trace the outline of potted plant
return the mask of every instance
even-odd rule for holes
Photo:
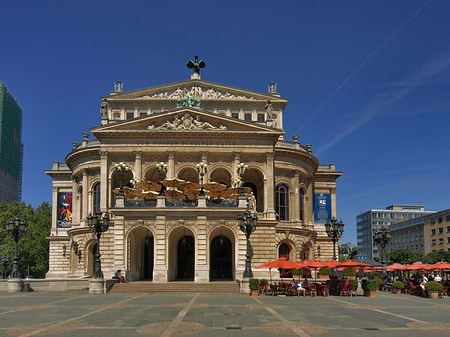
[[[320,268],[318,274],[318,278],[321,279],[329,279],[331,274],[331,269],[327,268]]]
[[[356,279],[356,269],[353,267],[345,267],[343,271],[343,275],[347,277],[350,280]]]
[[[362,280],[362,287],[364,291],[364,296],[371,297],[376,297],[376,292],[378,288],[378,281],[375,279],[371,280]]]
[[[400,294],[404,288],[404,283],[400,281],[396,281],[392,283],[392,287],[393,293],[398,294]]]
[[[378,277],[375,277],[374,280],[376,282],[377,286],[377,290],[381,290],[380,289],[383,283],[382,279]]]
[[[352,292],[356,297],[356,293],[358,286],[358,280],[354,279],[350,280],[349,279],[349,284]]]
[[[430,298],[434,298],[432,299],[438,298],[439,291],[441,291],[443,287],[444,286],[440,283],[436,281],[430,281],[426,283],[425,284],[425,288]]]
[[[251,296],[259,296],[259,279],[254,278],[250,278],[252,279],[249,279],[249,288],[251,292]]]

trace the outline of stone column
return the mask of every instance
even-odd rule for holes
[[[135,151],[135,177],[141,181],[142,179],[142,151]]]
[[[156,216],[156,235],[154,239],[155,248],[155,261],[153,275],[153,282],[158,283],[168,282],[168,258],[166,254],[168,242],[166,240],[166,216]]]
[[[58,189],[56,186],[52,186],[52,219],[51,234],[53,235],[57,235],[57,202],[58,198],[57,193],[58,193]]]
[[[304,216],[305,218],[304,223],[307,224],[313,224],[314,222],[314,212],[313,205],[314,201],[313,190],[313,185],[310,179],[306,183],[306,189],[304,199]]]
[[[174,162],[175,151],[167,151],[168,155],[168,167],[167,178],[175,178],[175,160]]]
[[[108,152],[106,151],[101,151],[100,154],[100,174],[101,178],[100,187],[101,191],[100,202],[100,208],[102,212],[107,212],[108,206],[109,193],[110,187],[108,183],[109,182],[108,159]]]
[[[77,205],[78,199],[78,186],[75,178],[73,176],[72,181],[72,223],[80,224],[79,223],[78,204]]]
[[[266,211],[268,220],[269,219],[275,219],[275,215],[274,204],[275,201],[274,196],[274,183],[275,185],[274,176],[274,156],[273,152],[266,152],[266,165],[265,169],[267,181],[267,206]]]
[[[207,164],[208,164],[208,151],[202,151],[200,152],[201,156],[201,161]],[[209,172],[207,172],[204,177],[204,183],[208,183],[209,182],[208,173]]]
[[[207,216],[197,216],[197,223],[198,233],[197,231],[196,256],[195,275],[194,282],[209,282],[209,268],[207,256],[207,248],[208,244],[207,235]]]
[[[82,171],[83,177],[82,184],[83,182],[82,199],[82,204],[83,202],[82,211],[82,220],[86,219],[86,218],[88,214],[88,192],[89,188],[88,181],[89,179],[88,174],[86,169],[83,169]]]
[[[240,162],[240,160],[241,152],[233,152],[233,156],[232,171],[232,179],[233,181],[236,179],[240,178],[238,174],[237,173],[237,167]]]
[[[293,210],[292,217],[291,219],[296,222],[300,222],[300,203],[299,184],[299,172],[295,170],[294,175],[293,185],[294,193],[294,204],[292,208]]]
[[[332,216],[335,216],[335,218],[337,213],[336,206],[336,188],[332,188],[330,189],[331,197],[331,210]]]

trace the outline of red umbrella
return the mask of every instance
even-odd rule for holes
[[[289,269],[298,268],[296,262],[291,261],[284,257],[283,257],[276,260],[267,262],[255,267],[256,269],[261,268],[269,268],[270,276],[270,280],[272,283],[271,278],[271,269],[274,268]]]
[[[433,270],[442,271],[444,271],[450,269],[450,263],[446,262],[437,262],[437,263],[430,265],[433,266]]]
[[[404,270],[413,271],[423,271],[430,270],[430,265],[421,263],[422,262],[416,262],[414,263],[409,265],[405,265]],[[432,267],[431,268],[432,270]]]
[[[397,263],[395,263],[386,267],[386,270],[390,272],[397,271],[401,271],[405,270],[405,265]]]

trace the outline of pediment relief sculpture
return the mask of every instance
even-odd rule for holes
[[[195,99],[227,99],[250,100],[254,100],[255,98],[237,94],[233,94],[228,91],[219,91],[213,88],[205,89],[200,86],[193,86],[189,87],[183,87],[185,88],[178,87],[176,90],[159,92],[152,95],[146,95],[136,98],[139,99],[148,99],[152,98],[169,99],[181,99],[187,96],[191,96]]]
[[[148,128],[150,130],[227,130],[227,127],[223,125],[216,127],[211,124],[207,122],[200,121],[199,115],[194,119],[193,115],[188,114],[184,114],[181,118],[177,116],[172,120],[168,120],[158,127],[153,124],[149,125]]]

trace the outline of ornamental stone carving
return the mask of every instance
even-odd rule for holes
[[[199,115],[194,119],[193,115],[188,114],[184,114],[181,118],[179,116],[175,116],[175,117],[172,121],[168,120],[164,123],[158,127],[153,124],[149,125],[148,128],[150,130],[227,130],[227,127],[223,125],[216,127],[211,124],[207,122],[201,122]]]
[[[251,96],[246,96],[239,94],[234,94],[227,91],[219,91],[213,88],[209,88],[207,89],[200,86],[193,86],[189,87],[178,87],[177,89],[170,91],[164,91],[158,92],[152,95],[146,95],[136,98],[139,99],[181,99],[186,96],[191,96],[195,99],[210,100],[250,100],[254,100],[255,98]]]

